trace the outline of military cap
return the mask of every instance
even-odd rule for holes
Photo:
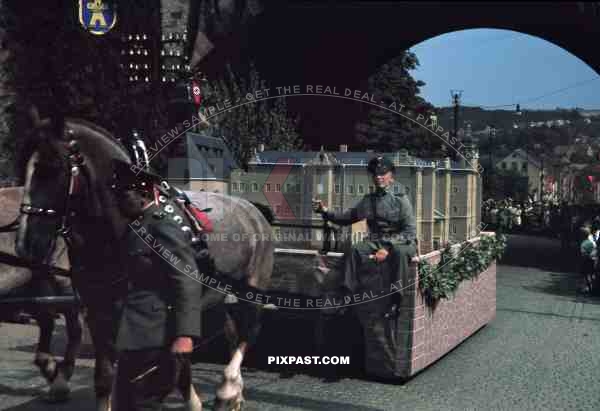
[[[381,175],[385,174],[390,171],[394,172],[395,167],[392,161],[382,156],[377,156],[370,160],[368,164],[367,169],[371,174],[377,175]]]
[[[122,191],[131,189],[135,190],[144,191],[150,190],[153,186],[154,183],[159,183],[162,179],[159,175],[147,170],[137,168],[133,165],[117,160],[113,160],[112,165],[113,173],[111,183],[111,188],[116,191]]]

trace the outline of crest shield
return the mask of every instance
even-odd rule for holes
[[[79,0],[79,21],[85,30],[95,35],[101,35],[105,34],[115,26],[117,20],[116,1],[96,0]]]

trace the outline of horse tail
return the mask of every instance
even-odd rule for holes
[[[270,207],[267,206],[263,204],[256,202],[251,202],[251,204],[257,208],[263,215],[270,225],[272,225],[272,224],[275,219],[275,217]]]

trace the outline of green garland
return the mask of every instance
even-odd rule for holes
[[[462,281],[474,278],[490,266],[494,260],[499,260],[503,254],[506,246],[506,235],[498,234],[494,236],[481,236],[479,244],[475,246],[466,242],[460,245],[460,250],[453,256],[452,249],[453,244],[449,243],[442,251],[440,263],[433,267],[427,260],[421,260],[418,265],[419,273],[419,287],[429,306],[435,306],[440,299],[449,298],[456,290]]]

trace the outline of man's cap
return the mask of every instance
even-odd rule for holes
[[[159,184],[162,179],[159,175],[151,171],[141,169],[131,164],[118,160],[112,160],[112,167],[113,173],[111,183],[111,188],[116,191],[120,191],[132,189],[136,190],[145,191],[151,189],[155,183]]]
[[[368,164],[367,169],[371,174],[377,175],[381,175],[385,174],[390,171],[394,172],[395,167],[392,161],[385,157],[381,156],[377,156],[370,160]]]

